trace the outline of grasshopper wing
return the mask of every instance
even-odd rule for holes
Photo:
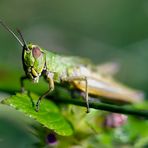
[[[115,102],[130,103],[134,103],[143,101],[144,95],[141,91],[132,89],[116,81],[111,77],[104,77],[103,75],[94,73],[87,69],[81,67],[81,75],[85,76],[87,77],[88,87],[88,94],[97,98],[104,99],[111,102]],[[76,88],[82,91],[86,91],[85,90],[86,83],[83,81],[74,81],[73,83]]]
[[[103,75],[108,76],[111,77],[109,76],[113,76],[119,71],[120,65],[118,63],[114,62],[108,62],[106,63],[100,64],[96,66],[96,72],[98,72],[102,74]]]

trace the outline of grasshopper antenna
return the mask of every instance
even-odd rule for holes
[[[24,46],[24,45],[18,37],[6,24],[1,20],[0,19],[0,23],[7,31],[13,35],[14,38],[15,36],[15,39],[19,42],[22,47]]]
[[[24,39],[24,38],[20,30],[18,28],[17,31],[21,38],[23,42],[23,48],[27,50],[29,50],[26,42]]]

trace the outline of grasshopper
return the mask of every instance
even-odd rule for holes
[[[39,97],[35,107],[38,112],[41,100],[54,90],[54,85],[58,83],[64,86],[64,82],[70,85],[75,89],[79,90],[85,93],[84,99],[86,100],[87,112],[89,112],[89,96],[92,96],[96,98],[104,98],[112,102],[133,103],[141,101],[143,99],[143,95],[140,91],[129,88],[118,82],[114,80],[109,71],[107,74],[109,66],[103,73],[101,66],[96,66],[79,57],[69,56],[65,56],[56,54],[50,51],[45,50],[37,45],[31,43],[27,44],[23,37],[22,33],[18,29],[17,31],[20,37],[20,39],[4,22],[0,21],[0,23],[6,30],[12,34],[14,38],[18,41],[22,48],[22,61],[24,70],[26,75],[21,77],[20,81],[21,83],[21,90],[24,91],[24,80],[27,79],[33,80],[33,82],[38,83],[40,78],[42,74],[48,83],[49,89]]]

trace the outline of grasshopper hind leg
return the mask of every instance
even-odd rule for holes
[[[80,90],[71,90],[70,93],[71,97],[75,99],[81,97],[82,100],[85,100],[85,96],[86,96],[85,92],[84,92]],[[90,97],[88,96],[89,101],[90,99]]]
[[[83,76],[74,76],[70,77],[65,77],[61,79],[64,83],[64,81],[67,82],[80,81],[85,81],[85,97],[84,97],[86,101],[86,103],[87,111],[85,112],[89,113],[90,111],[89,112],[89,107],[88,94],[88,84],[87,77]]]

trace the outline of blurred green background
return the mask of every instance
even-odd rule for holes
[[[144,0],[121,0],[123,1],[115,0],[74,0],[76,1],[66,0],[59,1],[55,0],[54,1],[46,0],[43,1],[39,0],[15,0],[11,1],[5,0],[0,0],[0,18],[14,30],[18,28],[21,30],[27,42],[31,42],[37,44],[46,49],[55,51],[59,53],[71,55],[77,55],[89,58],[96,64],[108,62],[112,61],[120,64],[121,68],[116,78],[134,88],[142,89],[147,95],[148,91],[148,70],[147,66],[148,52],[148,1]],[[0,84],[4,76],[7,77],[5,70],[20,71],[23,75],[23,71],[21,59],[21,48],[15,39],[0,26]],[[19,75],[16,83],[19,83]],[[9,78],[11,78],[11,74],[9,74]]]
[[[114,0],[111,1],[107,0],[95,0],[91,1],[87,0],[83,1],[79,0],[73,1],[64,0],[60,1],[52,1],[46,0],[42,1],[36,0],[37,1],[29,0],[12,0],[14,1],[0,0],[0,18],[6,22],[12,29],[18,28],[22,31],[27,42],[33,42],[48,50],[56,50],[60,53],[64,53],[72,55],[79,55],[85,57],[91,58],[94,63],[101,63],[111,61],[118,61],[121,65],[121,69],[118,75],[119,78],[132,86],[148,91],[148,72],[147,68],[148,50],[147,48],[148,44],[147,40],[148,36],[148,2],[144,0],[136,0],[130,1],[126,0],[122,1]],[[1,27],[0,32],[0,66],[10,67],[16,69],[21,68],[21,48],[12,36]]]

